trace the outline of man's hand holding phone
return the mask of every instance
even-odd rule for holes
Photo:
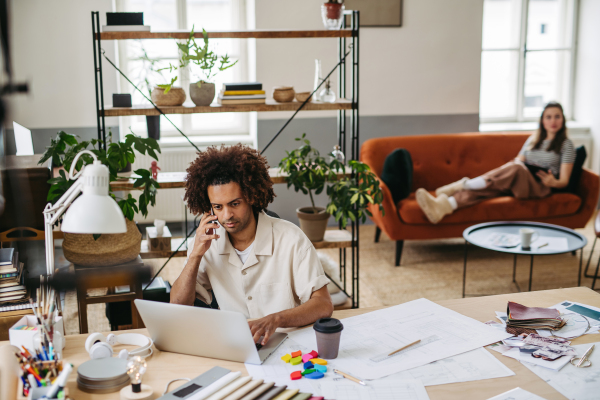
[[[211,209],[211,213],[205,213],[202,217],[199,225],[196,231],[194,246],[191,256],[202,257],[210,247],[213,240],[217,239],[221,236],[215,233],[219,225],[216,217]]]

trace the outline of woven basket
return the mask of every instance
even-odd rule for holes
[[[186,94],[182,87],[172,87],[170,91],[165,94],[165,89],[155,87],[151,93],[151,98],[154,103],[158,106],[181,106],[185,102],[186,98]]]
[[[127,232],[122,234],[103,234],[95,241],[92,234],[75,234],[65,233],[64,237],[63,248],[65,258],[69,261],[79,266],[94,267],[118,265],[124,263],[134,260],[140,254],[142,236],[137,227],[135,222],[126,219]]]

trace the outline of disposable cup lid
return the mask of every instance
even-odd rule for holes
[[[322,333],[335,333],[343,331],[343,325],[338,319],[332,318],[321,318],[315,322],[313,327],[315,331]]]

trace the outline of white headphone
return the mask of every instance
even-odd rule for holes
[[[130,356],[140,356],[144,359],[153,353],[152,349],[153,341],[148,337],[144,335],[136,333],[126,333],[118,335],[110,334],[106,337],[100,333],[93,333],[86,339],[85,348],[92,359],[109,358],[113,356],[113,346],[117,344],[132,345],[140,346],[130,352],[123,348],[119,353],[118,358],[126,359]]]

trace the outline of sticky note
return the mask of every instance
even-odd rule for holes
[[[327,366],[323,365],[318,365],[318,364],[314,366],[314,368],[316,371],[324,373],[327,372]]]
[[[304,368],[307,369],[313,368],[314,364],[312,362],[308,361],[309,362],[304,363]]]
[[[316,358],[314,358],[310,360],[313,364],[326,365],[327,365],[327,361],[322,359]]]
[[[295,371],[291,373],[290,376],[292,380],[297,380],[302,378],[303,374],[302,375],[301,371]]]
[[[302,361],[305,363],[311,359],[314,358],[316,358],[311,355],[312,354],[306,354],[302,355]]]
[[[312,350],[309,354],[313,355],[313,358],[317,358],[318,357],[318,353],[317,352],[313,350],[313,352]]]
[[[292,358],[290,354],[286,354],[280,358],[284,361],[284,362],[289,363],[291,359]]]
[[[298,357],[302,355],[302,353],[299,349],[299,351],[292,352],[291,355],[292,358]]]
[[[310,369],[305,369],[305,370],[301,372],[302,376],[313,373],[314,372],[316,372],[316,370],[312,368]]]
[[[295,357],[290,360],[291,365],[297,365],[301,363],[302,362],[301,357]]]
[[[305,375],[304,376],[305,378],[312,379],[320,379],[324,377],[324,374],[320,372],[313,372],[313,373]]]

